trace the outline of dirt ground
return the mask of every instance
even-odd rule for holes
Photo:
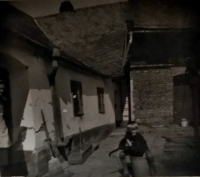
[[[200,154],[198,149],[200,149],[195,147],[191,135],[193,132],[192,128],[190,127],[184,129],[177,127],[168,127],[168,132],[166,137],[166,133],[164,139],[160,132],[164,131],[164,128],[158,130],[149,131],[149,129],[141,129],[141,131],[148,144],[149,147],[156,159],[158,171],[158,176],[200,176],[200,167],[199,169]],[[69,176],[78,177],[119,177],[123,171],[121,164],[119,160],[119,152],[114,153],[111,158],[108,155],[109,152],[117,147],[119,142],[123,137],[126,129],[116,129],[108,138],[101,142],[99,148],[88,158],[84,164],[80,165],[72,165],[67,167],[66,170],[72,174],[74,174]]]

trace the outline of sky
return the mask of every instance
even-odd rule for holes
[[[24,12],[33,17],[33,18],[46,16],[58,14],[59,12],[60,4],[66,0],[27,0],[23,1],[13,1],[9,3],[14,6]],[[72,0],[70,1],[74,7],[74,9],[79,9],[88,7],[101,5],[106,4],[121,2],[125,2],[128,0]]]

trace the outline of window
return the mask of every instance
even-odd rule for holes
[[[73,100],[73,106],[74,112],[74,116],[81,116],[85,113],[83,113],[83,108],[82,93],[82,86],[81,82],[76,81],[72,81],[72,79],[70,83],[71,85],[71,89]]]
[[[98,101],[99,113],[103,113],[101,114],[105,113],[105,109],[104,98],[104,89],[102,88],[97,88]]]

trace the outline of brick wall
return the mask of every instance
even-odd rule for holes
[[[158,122],[164,123],[167,122],[172,122],[173,120],[173,81],[170,68],[166,68],[168,69],[147,69],[133,70],[131,73],[132,82],[133,86],[132,85],[133,107],[133,112],[135,119],[140,119],[142,123],[143,122],[149,122],[153,123]]]

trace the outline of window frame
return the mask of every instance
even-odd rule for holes
[[[84,115],[83,106],[83,102],[82,87],[82,83],[78,81],[74,80],[70,80],[71,93],[72,97],[73,105],[73,112],[75,117],[79,117]],[[74,99],[75,94],[76,96]]]
[[[97,92],[98,106],[98,110],[100,114],[105,114],[105,105],[104,92],[104,88],[98,87],[97,88]]]

